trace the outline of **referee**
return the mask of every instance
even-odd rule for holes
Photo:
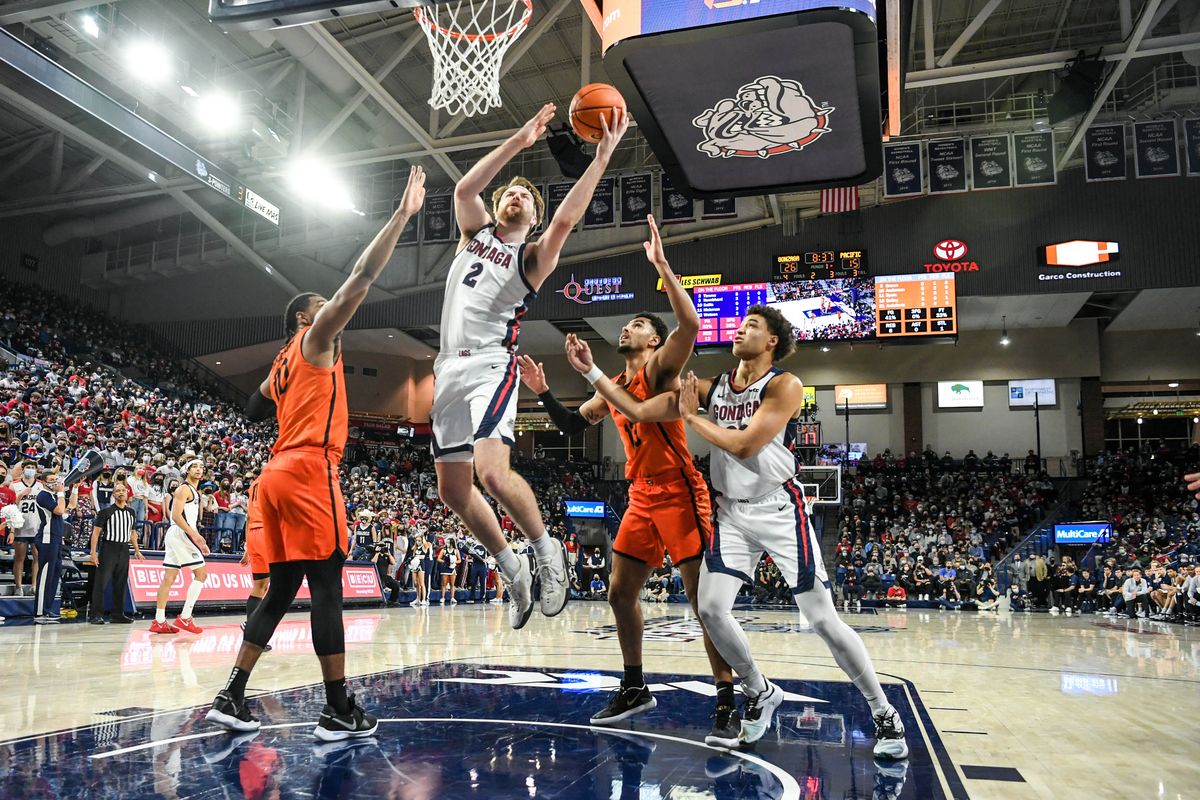
[[[111,579],[113,588],[112,595],[114,605],[112,623],[128,624],[134,621],[124,614],[124,599],[126,594],[129,562],[129,548],[131,544],[138,559],[143,558],[134,526],[135,516],[130,504],[130,492],[127,483],[121,482],[112,487],[112,504],[102,509],[95,517],[91,540],[91,563],[98,568],[94,579],[92,597],[88,621],[92,624],[106,624],[104,617],[104,589]]]

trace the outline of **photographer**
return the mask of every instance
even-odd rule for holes
[[[384,538],[372,544],[370,560],[374,563],[382,586],[391,592],[390,598],[385,595],[386,605],[390,607],[397,606],[399,601],[400,584],[391,576],[396,561],[393,541],[388,538]]]

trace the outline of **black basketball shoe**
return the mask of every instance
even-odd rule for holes
[[[228,692],[224,690],[218,693],[205,717],[207,721],[216,723],[232,731],[242,732],[257,731],[260,727],[260,722],[251,715],[246,705],[245,699],[236,699]]]
[[[711,732],[704,738],[707,745],[736,749],[741,743],[741,719],[735,707],[731,705],[718,704],[713,714],[713,724]]]
[[[356,704],[354,695],[350,694],[348,698],[350,709],[346,714],[338,714],[331,705],[326,704],[320,716],[318,724],[314,730],[314,736],[321,741],[331,742],[354,738],[364,738],[373,735],[378,727],[378,721],[375,716],[364,711]]]
[[[657,701],[646,686],[634,687],[627,687],[623,680],[620,686],[613,694],[608,704],[603,710],[591,717],[591,725],[611,725],[652,709],[656,707]]]

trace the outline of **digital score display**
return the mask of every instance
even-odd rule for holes
[[[747,310],[754,305],[766,305],[769,284],[764,282],[704,287],[697,286],[693,291],[693,301],[700,319],[700,329],[696,341],[697,346],[725,344],[732,343],[735,334]]]
[[[885,276],[875,278],[877,326],[876,334],[879,339],[901,339],[911,337],[946,336],[957,334],[956,287],[953,273],[934,273]]]
[[[854,250],[823,250],[807,251],[797,254],[776,255],[774,273],[778,279],[822,280],[852,278],[868,275],[866,252],[860,249]]]
[[[798,423],[797,438],[795,444],[801,447],[817,447],[821,445],[821,421],[803,421]]]

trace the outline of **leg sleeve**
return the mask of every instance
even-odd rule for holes
[[[825,642],[838,665],[847,675],[868,701],[874,713],[878,713],[886,702],[883,691],[864,643],[859,635],[838,617],[828,590],[818,585],[813,590],[795,595],[796,604],[813,629]]]
[[[738,592],[742,585],[741,578],[725,573],[711,571],[705,561],[701,566],[698,590],[698,612],[705,629],[720,654],[743,679],[757,671],[748,641],[743,630],[732,615],[732,609]]]

